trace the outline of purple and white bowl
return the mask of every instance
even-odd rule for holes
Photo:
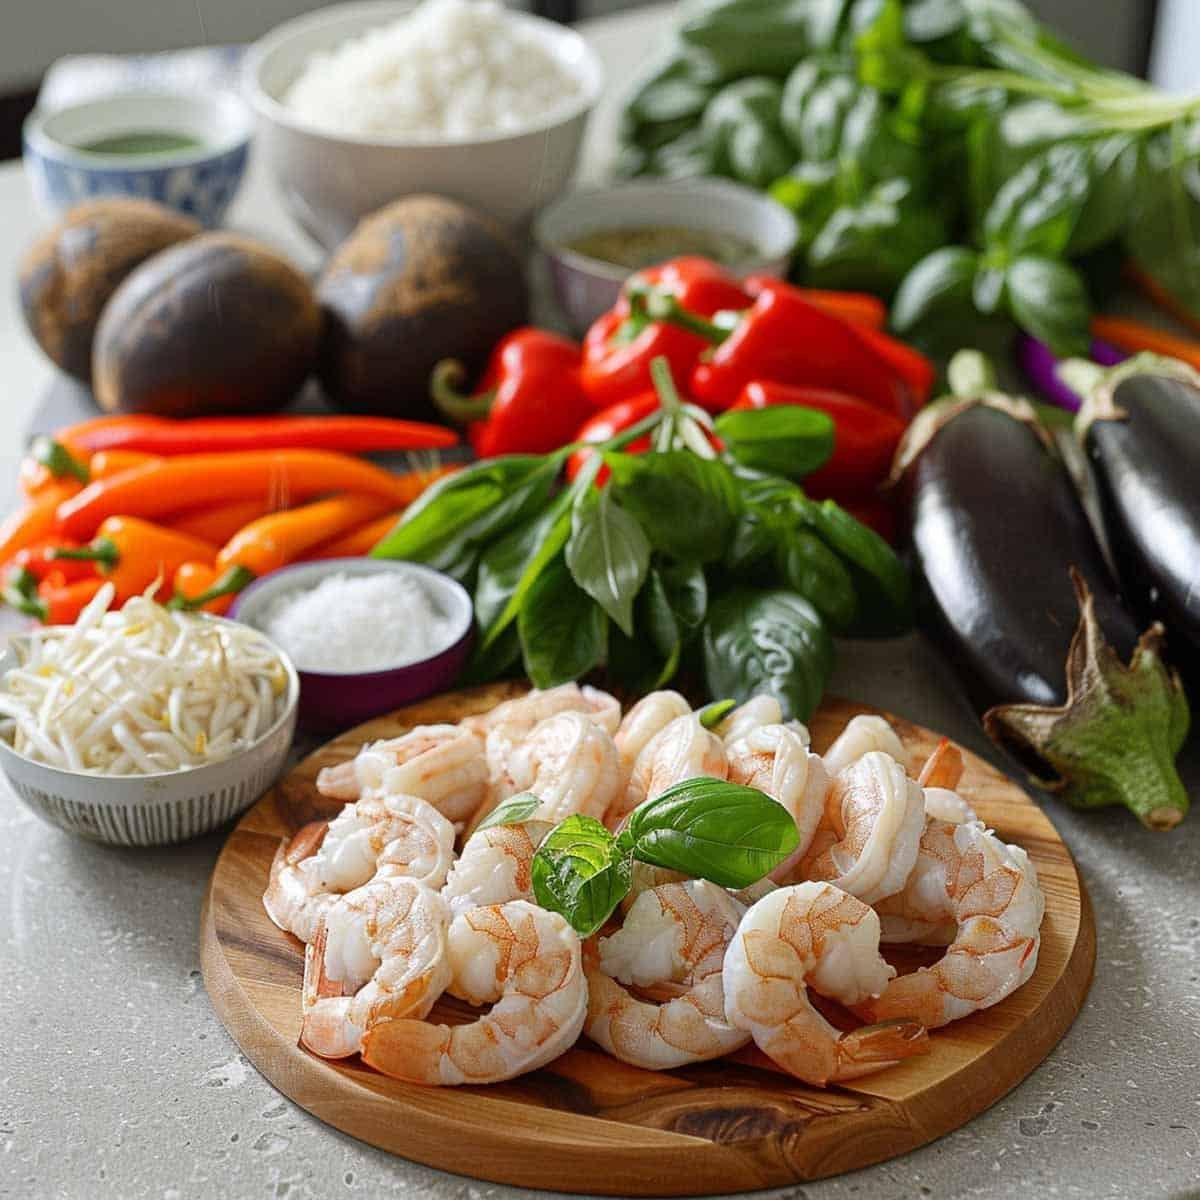
[[[299,721],[306,730],[327,732],[346,728],[450,688],[465,664],[473,637],[473,606],[469,594],[452,578],[427,566],[399,561],[360,557],[323,560],[297,564],[273,572],[252,583],[238,598],[228,615],[261,630],[269,608],[285,593],[310,589],[333,574],[360,575],[387,572],[418,579],[447,617],[451,631],[444,644],[429,646],[427,656],[415,662],[364,671],[337,673],[304,669],[303,663],[295,663],[300,682]]]

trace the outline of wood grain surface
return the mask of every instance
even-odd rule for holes
[[[1070,854],[1045,816],[1019,787],[969,752],[960,791],[999,836],[1027,848],[1047,899],[1039,962],[1033,977],[1003,1003],[931,1033],[931,1053],[878,1074],[824,1090],[809,1087],[777,1071],[753,1048],[729,1059],[658,1073],[624,1065],[584,1040],[548,1067],[510,1082],[483,1087],[423,1088],[383,1077],[354,1058],[330,1063],[299,1047],[303,946],[271,924],[260,902],[278,840],[309,820],[330,816],[339,808],[315,792],[317,770],[350,757],[368,740],[397,735],[414,724],[454,721],[520,693],[521,685],[503,684],[434,698],[346,732],[303,761],[239,821],[217,861],[202,914],[201,945],[204,980],[216,1011],[251,1062],[283,1093],[324,1121],[358,1138],[414,1160],[480,1179],[537,1188],[634,1196],[694,1195],[751,1190],[833,1175],[900,1155],[965,1123],[1018,1083],[1045,1057],[1077,1015],[1092,979],[1096,935],[1091,907]],[[824,750],[850,717],[869,708],[829,697],[810,725],[815,749]],[[919,763],[937,744],[937,735],[886,713]],[[453,1021],[456,1001],[444,1001],[432,1018]],[[915,965],[912,953],[893,960],[902,971]]]

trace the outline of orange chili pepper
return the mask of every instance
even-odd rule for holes
[[[401,512],[389,512],[317,547],[305,556],[313,560],[365,556],[390,531],[402,514]]]
[[[302,499],[335,491],[379,496],[384,508],[406,503],[411,485],[380,467],[347,455],[317,450],[281,450],[237,453],[183,455],[159,459],[125,471],[109,479],[95,481],[58,508],[58,525],[65,535],[80,539],[91,537],[104,518],[122,514],[151,518],[210,501],[215,496],[227,501],[238,499]]]
[[[0,523],[0,562],[6,562],[21,548],[55,533],[58,510],[61,504],[80,492],[82,486],[76,478],[52,482],[27,501],[23,506]]]
[[[1200,343],[1130,318],[1102,314],[1092,317],[1091,332],[1095,336],[1111,343],[1120,349],[1132,353],[1146,351],[1177,359],[1200,370]]]
[[[117,449],[99,451],[90,458],[88,466],[92,480],[110,478],[126,470],[158,460],[158,456],[135,451]]]
[[[218,578],[218,572],[212,563],[196,561],[182,563],[175,573],[173,581],[175,604],[193,600],[212,589]],[[222,616],[230,607],[234,598],[231,594],[217,596],[199,606],[204,611]]]
[[[37,495],[54,482],[69,479],[76,479],[81,485],[90,482],[90,469],[83,459],[74,455],[63,445],[49,436],[41,435],[34,438],[19,468],[19,482],[26,495],[32,497]]]
[[[1148,273],[1141,269],[1134,262],[1130,261],[1125,264],[1124,273],[1127,279],[1145,296],[1160,309],[1200,334],[1200,316],[1188,308]]]
[[[249,523],[275,510],[259,499],[232,501],[186,510],[172,516],[168,520],[170,527],[178,532],[221,546]]]
[[[55,558],[96,562],[103,578],[114,583],[119,601],[144,592],[157,578],[160,582],[156,595],[167,591],[179,566],[191,560],[213,559],[217,546],[135,517],[117,516],[106,519],[100,526],[97,537],[85,548],[59,550]]]

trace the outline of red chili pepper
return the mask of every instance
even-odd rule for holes
[[[462,364],[450,358],[436,365],[431,382],[431,391],[438,408],[452,419],[468,423],[468,439],[480,458],[515,453],[547,453],[569,442],[582,421],[595,409],[580,386],[581,349],[573,342],[549,331],[528,327],[510,333],[496,345],[473,397],[456,391],[467,374]]]
[[[649,390],[609,406],[594,415],[577,430],[572,440],[600,444],[611,439],[657,410],[662,405],[656,391]],[[579,449],[569,457],[566,470],[568,479],[573,481],[595,452],[590,449]],[[651,447],[651,437],[647,434],[623,447],[625,453],[643,453]],[[609,476],[608,467],[602,467],[597,476],[597,483],[602,486]]]
[[[690,390],[701,405],[720,412],[736,402],[744,385],[757,379],[839,390],[852,394],[875,407],[904,418],[908,405],[904,387],[890,365],[864,340],[860,328],[807,302],[796,288],[777,280],[760,279],[754,304],[743,313],[731,332],[713,324],[708,340],[718,343],[710,356],[698,362],[692,374]],[[669,316],[668,305],[651,303],[651,314]],[[681,317],[694,329],[699,324],[691,314]]]
[[[833,455],[820,469],[805,478],[805,490],[820,495],[849,496],[872,491],[887,477],[897,447],[906,427],[903,421],[850,395],[837,391],[755,380],[744,387],[734,409],[759,409],[780,405],[796,405],[824,412],[834,420],[835,440]]]
[[[40,540],[24,547],[12,557],[11,566],[27,573],[39,582],[47,579],[53,575],[58,575],[66,582],[73,582],[80,579],[96,577],[97,571],[94,562],[56,558],[56,552],[63,550],[75,550],[80,548],[78,543],[57,538]]]
[[[74,452],[113,449],[137,450],[161,456],[277,449],[316,449],[354,452],[447,448],[458,442],[453,432],[441,426],[383,417],[348,415],[282,415],[178,419],[142,414],[124,414],[96,418],[59,430],[56,439]]]
[[[640,302],[646,291],[673,297],[679,308],[706,318],[725,310],[741,310],[750,304],[750,298],[733,276],[708,259],[685,256],[635,274],[626,282],[616,306],[597,320],[584,338],[581,384],[595,407],[606,408],[652,387],[649,364],[656,357],[665,357],[675,378],[684,380],[710,342],[704,335],[677,325],[649,319]]]

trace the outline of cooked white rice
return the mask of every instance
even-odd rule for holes
[[[528,127],[579,91],[579,83],[553,56],[538,37],[520,25],[504,7],[493,0],[425,0],[408,16],[312,57],[283,97],[287,107],[306,122],[329,132],[419,140],[463,139]]]

